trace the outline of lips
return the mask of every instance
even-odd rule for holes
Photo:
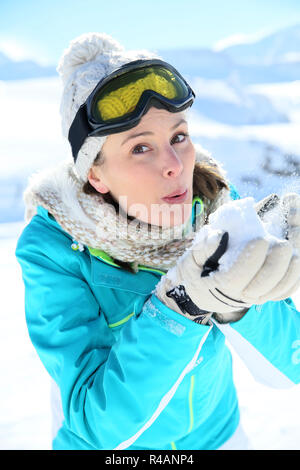
[[[174,191],[168,195],[163,198],[164,200],[164,198],[168,198],[181,195],[186,191],[186,188],[178,188],[178,189]]]
[[[179,189],[171,193],[167,196],[162,198],[165,202],[173,204],[183,202],[186,198],[189,190],[182,188]]]

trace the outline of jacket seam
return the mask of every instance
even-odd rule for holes
[[[152,415],[144,425],[132,436],[119,444],[114,450],[123,450],[129,447],[151,426],[155,421],[161,413],[167,406],[176,392],[176,391],[186,376],[194,367],[195,363],[206,340],[214,325],[214,324],[210,322],[210,328],[201,339],[195,352],[192,358],[184,368],[177,379],[173,385],[162,398],[159,403],[156,409]]]
[[[188,399],[189,405],[190,423],[188,431],[189,434],[192,431],[194,423],[194,419],[193,402],[193,395],[195,383],[195,375],[192,375],[191,378],[190,383],[190,387]]]

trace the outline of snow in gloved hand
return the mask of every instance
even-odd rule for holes
[[[257,215],[254,198],[248,197],[238,200],[230,201],[219,208],[209,216],[209,223],[200,230],[193,244],[197,243],[199,239],[203,239],[203,235],[202,231],[206,232],[205,236],[207,240],[212,240],[220,231],[229,233],[228,245],[226,250],[219,260],[218,270],[228,271],[249,241],[259,238],[266,238],[270,243],[270,248],[275,241],[283,238],[283,218],[278,207],[271,210],[269,214],[266,213],[263,220]],[[245,262],[247,262],[247,251],[245,254]]]

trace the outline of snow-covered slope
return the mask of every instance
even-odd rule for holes
[[[69,149],[66,142],[61,135],[59,104],[61,89],[59,78],[34,79],[21,81],[0,82],[0,100],[1,104],[0,123],[1,132],[0,151],[0,222],[22,220],[24,211],[22,196],[29,176],[34,172],[49,166],[55,165],[69,154]]]

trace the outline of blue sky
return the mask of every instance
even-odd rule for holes
[[[186,47],[194,48],[203,47],[212,47],[222,39],[234,36],[262,35],[287,26],[300,23],[300,0],[125,0],[0,0],[0,50],[17,59],[34,58],[42,62],[56,64],[62,52],[73,38],[87,31],[102,31],[113,36],[127,48],[136,49],[146,48],[151,50]]]

